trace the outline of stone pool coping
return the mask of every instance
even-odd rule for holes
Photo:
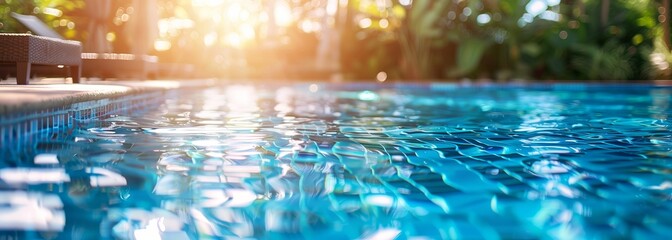
[[[115,97],[141,92],[168,90],[182,88],[196,88],[212,86],[222,82],[215,79],[202,79],[200,80],[190,80],[186,81],[172,80],[132,81],[88,81],[81,84],[46,84],[24,85],[0,85],[0,115],[11,113],[37,111],[50,108],[68,105],[79,102]]]

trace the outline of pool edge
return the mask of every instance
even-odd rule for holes
[[[0,85],[0,116],[25,112],[33,112],[51,108],[69,105],[75,103],[123,96],[140,92],[161,91],[184,88],[198,88],[211,86],[223,82],[216,79],[201,79],[199,80],[180,81],[174,80],[136,81],[92,81],[81,84],[65,84],[31,85],[24,86],[14,85]]]

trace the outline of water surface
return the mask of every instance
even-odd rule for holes
[[[4,140],[0,154],[0,236],[34,239],[146,239],[150,238],[179,239],[261,238],[266,239],[435,239],[458,238],[516,239],[553,238],[628,238],[659,239],[672,235],[672,133],[670,127],[672,89],[635,86],[560,85],[528,87],[498,86],[467,87],[451,85],[302,85],[235,85],[169,93],[147,110],[100,116],[97,120],[79,120],[73,127],[53,129],[24,137],[21,143]]]

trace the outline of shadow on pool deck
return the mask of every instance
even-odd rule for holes
[[[69,79],[65,80],[62,78],[54,79],[46,78],[32,80],[30,85],[15,85],[15,79],[0,81],[0,115],[11,112],[34,111],[78,102],[118,96],[136,92],[159,90],[166,90],[180,88],[202,87],[216,84],[218,81],[214,79],[209,79],[182,81],[175,80],[131,81],[104,81],[94,80],[84,81],[83,84],[71,84]]]

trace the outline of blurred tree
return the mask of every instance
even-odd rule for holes
[[[0,0],[4,4],[0,4],[0,32],[27,32],[27,29],[11,17],[10,13],[14,12],[27,15],[35,15],[43,21],[54,28],[58,32],[66,38],[79,40],[83,39],[78,30],[80,29],[79,25],[85,23],[83,16],[82,10],[84,6],[84,0],[75,0],[71,1],[63,0]]]
[[[421,79],[434,78],[459,78],[464,77],[498,79],[504,80],[517,78],[530,79],[641,79],[646,77],[647,49],[653,47],[655,20],[653,4],[645,0],[628,1],[580,0],[558,1],[534,0],[525,1],[513,0],[432,1],[417,0],[412,1],[394,1],[396,6],[404,6],[402,15],[389,15],[394,9],[383,12],[400,21],[400,26],[392,29],[398,33],[391,45],[382,43],[390,41],[384,33],[387,29],[370,28],[358,29],[345,38],[349,39],[344,45],[369,46],[368,42],[375,42],[372,47],[387,47],[391,53],[397,45],[402,49],[398,68],[403,70],[405,78]],[[360,4],[349,8],[357,10],[352,24],[356,26],[361,19],[361,15],[377,17],[363,1],[349,1]],[[360,51],[370,58],[383,59],[371,53],[376,50]],[[378,38],[358,38],[354,36],[377,36]],[[352,61],[352,55],[343,61]]]
[[[649,75],[646,71],[648,60],[647,52],[653,47],[656,23],[655,6],[650,0],[617,0],[608,2],[589,1],[585,3],[586,12],[575,16],[580,25],[575,31],[579,38],[569,49],[573,54],[568,61],[574,71],[570,71],[570,76],[564,76],[567,78],[617,80],[632,79],[646,79]],[[609,16],[598,20],[596,16],[604,16],[597,13],[598,9]],[[604,12],[603,8],[595,6],[598,4],[609,5],[608,12]]]
[[[398,29],[398,36],[401,44],[403,60],[401,68],[405,70],[406,78],[415,79],[438,78],[432,72],[433,63],[431,60],[432,53],[435,48],[445,46],[446,37],[452,37],[443,31],[440,23],[443,19],[443,16],[447,15],[453,4],[449,1],[415,0],[408,11],[408,16],[403,19],[403,23]],[[468,46],[482,49],[486,42],[463,34],[464,46]],[[460,58],[459,63],[465,65],[472,64],[473,60],[470,55]]]
[[[384,72],[391,78],[401,78],[407,73],[402,67],[401,46],[397,34],[398,30],[401,26],[407,10],[397,2],[383,1],[349,0],[343,10],[343,18],[341,27],[340,60],[344,74],[347,78],[362,79],[374,79],[379,72]]]
[[[669,18],[670,16],[669,12],[670,6],[670,1],[668,0],[663,0],[661,6],[659,6],[659,18],[658,16],[663,33],[663,40],[665,44],[665,45],[668,49],[672,46],[670,32]]]
[[[320,78],[333,71],[342,71],[347,79],[372,79],[381,72],[393,79],[444,79],[481,78],[505,80],[516,79],[636,79],[672,76],[669,28],[669,0],[367,0],[158,0],[159,22],[159,37],[152,47],[162,61],[195,63],[212,74],[221,73],[247,72],[247,76],[296,77],[314,70]],[[89,18],[84,14],[85,0],[0,0],[0,32],[23,32],[27,30],[8,17],[10,12],[36,15],[67,38],[85,41],[89,38]],[[129,19],[140,17],[131,4],[132,0],[114,0],[109,30],[105,35],[117,52],[129,52],[134,42],[125,40],[129,34],[126,30]]]

